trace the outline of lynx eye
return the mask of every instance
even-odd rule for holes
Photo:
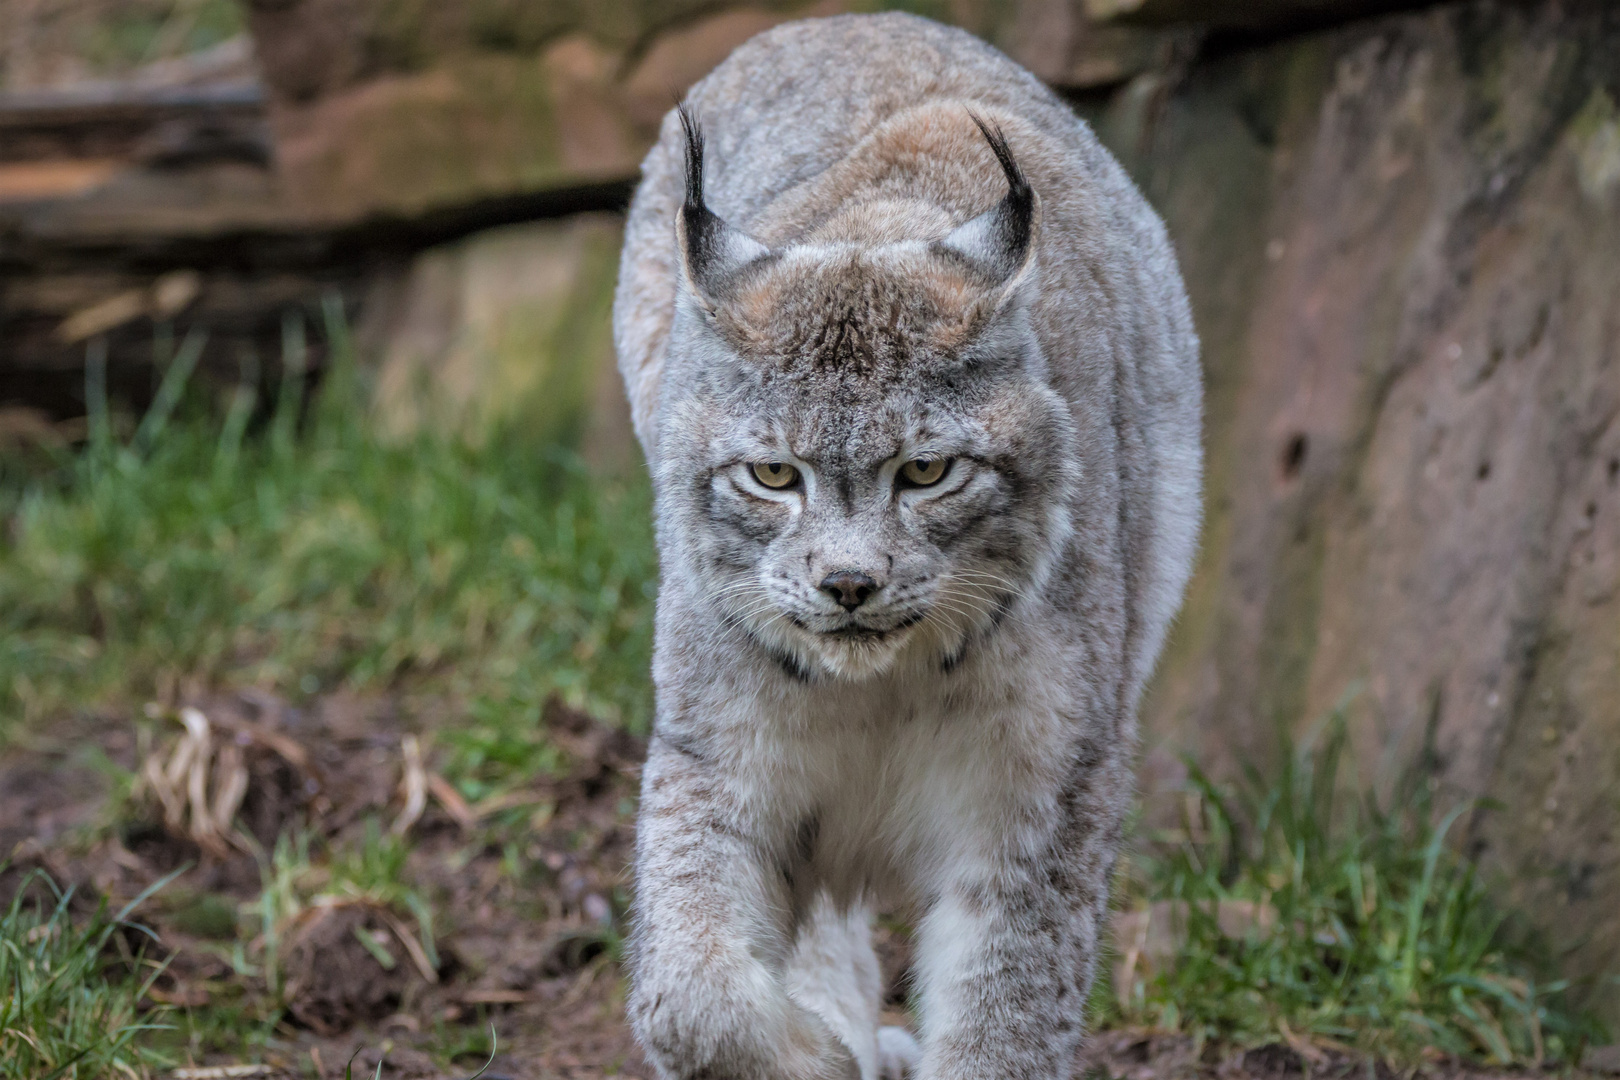
[[[767,488],[776,489],[785,489],[795,484],[799,479],[799,472],[794,466],[782,462],[755,463],[751,468],[755,479]]]
[[[923,487],[935,485],[948,473],[951,465],[951,458],[918,458],[906,462],[901,468],[899,474],[902,480],[909,486]]]

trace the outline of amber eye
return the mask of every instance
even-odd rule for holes
[[[950,458],[918,458],[906,462],[900,469],[900,477],[908,485],[920,487],[931,486],[942,480],[949,470],[951,463]]]
[[[791,465],[781,462],[769,462],[752,465],[753,476],[765,487],[773,489],[785,489],[795,484],[799,478],[798,470]]]

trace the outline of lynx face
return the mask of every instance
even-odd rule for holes
[[[687,198],[676,222],[683,280],[669,342],[669,381],[658,446],[660,517],[671,525],[665,546],[689,567],[688,586],[801,679],[821,673],[858,680],[889,670],[907,653],[948,670],[961,661],[974,638],[1013,616],[1067,538],[1073,438],[1071,413],[1053,389],[1021,296],[1034,266],[1037,201],[999,131],[978,121],[1008,180],[1003,202],[939,238],[878,244],[804,243],[773,251],[711,213],[702,201],[703,139],[684,112],[687,138]]]
[[[821,673],[859,680],[892,669],[906,655],[937,669],[956,665],[974,640],[1014,614],[1066,536],[1070,413],[1043,381],[1044,364],[1017,299],[922,250],[787,252],[737,284],[725,306],[686,305],[672,342],[705,355],[704,372],[672,413],[680,420],[661,442],[668,457],[662,475],[691,494],[682,546],[700,556],[692,564],[705,599],[801,678]]]

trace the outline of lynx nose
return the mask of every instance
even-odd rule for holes
[[[873,593],[879,588],[875,579],[857,571],[847,570],[839,570],[828,574],[819,585],[820,590],[828,594],[847,611],[852,611],[859,606]]]

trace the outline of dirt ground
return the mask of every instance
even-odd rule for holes
[[[192,697],[184,703],[206,718],[211,743],[200,751],[217,773],[202,780],[203,806],[234,800],[238,839],[197,827],[202,814],[162,781],[186,779],[171,715],[83,717],[0,758],[0,853],[11,852],[11,864],[0,876],[0,900],[9,899],[27,870],[38,867],[80,890],[79,907],[123,903],[166,875],[179,872],[135,917],[155,932],[168,965],[150,997],[172,1008],[167,1022],[213,1031],[176,1051],[195,1066],[240,1063],[252,1056],[232,1042],[273,1010],[263,972],[264,934],[253,935],[254,902],[266,888],[278,833],[302,834],[340,846],[361,844],[367,819],[404,826],[411,842],[402,877],[432,906],[437,964],[415,953],[401,907],[358,896],[328,895],[282,921],[278,943],[285,1009],[262,1043],[263,1078],[339,1078],[352,1057],[355,1075],[403,1080],[468,1076],[480,1066],[492,1023],[500,1046],[485,1080],[653,1077],[623,1020],[624,984],[615,955],[627,905],[634,791],[643,745],[555,702],[544,717],[563,764],[522,791],[470,808],[432,770],[431,703],[330,696],[301,709],[264,693]],[[1227,1053],[1174,1036],[1109,1030],[1091,1040],[1076,1075],[1136,1080],[1324,1075],[1393,1078],[1387,1069],[1360,1060],[1303,1057],[1285,1045]],[[907,951],[903,932],[884,923],[877,933],[888,987],[888,1022],[904,1022]],[[232,956],[244,949],[262,964],[257,974]],[[1456,1077],[1460,1070],[1436,1062],[1432,1076]],[[129,792],[117,778],[146,774]]]
[[[383,1054],[383,1077],[407,1078],[467,1075],[444,1067],[448,1045],[486,1043],[489,1022],[498,1030],[500,1053],[487,1076],[542,1077],[650,1076],[622,1020],[623,986],[610,950],[622,924],[639,741],[555,704],[546,716],[566,767],[485,812],[429,796],[412,826],[404,878],[432,905],[438,964],[423,966],[401,957],[387,968],[360,938],[390,934],[403,912],[362,899],[310,906],[289,923],[281,949],[286,1009],[262,1054],[273,1075],[339,1077],[356,1048],[355,1072],[371,1076]],[[0,762],[0,852],[11,852],[11,865],[0,877],[0,899],[8,899],[25,873],[36,866],[84,893],[120,905],[169,873],[181,872],[134,916],[157,933],[168,966],[151,995],[182,1015],[226,1007],[248,1016],[267,1012],[264,980],[241,974],[227,956],[265,883],[261,866],[284,830],[359,846],[366,819],[394,822],[410,802],[401,748],[416,719],[396,701],[331,698],[299,710],[264,694],[192,699],[221,746],[236,745],[248,780],[235,820],[252,841],[198,843],[192,821],[175,826],[151,791],[116,796],[102,758],[131,773],[167,747],[144,745],[133,717],[84,718]],[[197,1064],[242,1061],[227,1049],[205,1053]],[[387,945],[417,937],[409,926]]]

